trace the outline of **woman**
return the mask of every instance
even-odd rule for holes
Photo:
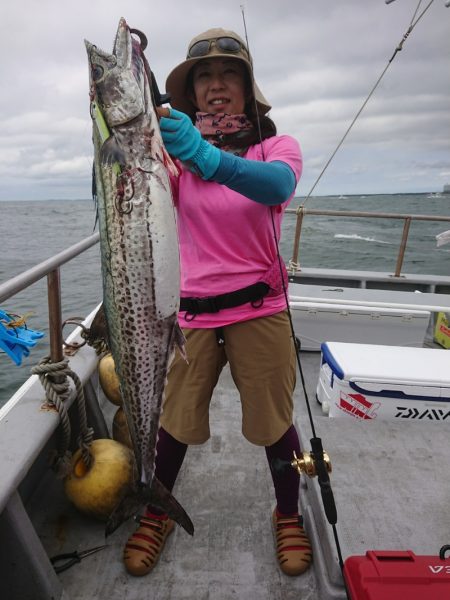
[[[189,444],[203,444],[209,437],[209,402],[222,368],[228,362],[241,397],[243,435],[253,444],[264,446],[272,475],[277,503],[272,516],[277,542],[276,552],[281,570],[288,575],[298,575],[307,569],[312,559],[311,548],[298,513],[299,475],[289,465],[281,470],[276,466],[292,460],[293,451],[300,452],[297,433],[293,424],[293,392],[295,384],[295,352],[286,307],[286,271],[282,270],[273,233],[279,238],[282,215],[294,192],[301,173],[302,161],[298,143],[290,136],[277,136],[275,124],[265,115],[271,108],[254,81],[250,55],[243,40],[232,31],[212,29],[194,38],[189,45],[187,58],[169,74],[165,87],[172,97],[169,116],[162,117],[160,123],[163,140],[170,154],[181,161],[181,175],[173,184],[179,233],[181,264],[181,302],[179,320],[185,334],[188,363],[177,353],[169,373],[157,447],[156,476],[171,492]],[[173,521],[150,505],[137,530],[128,540],[124,554],[125,567],[133,575],[145,575],[153,568],[174,525]]]

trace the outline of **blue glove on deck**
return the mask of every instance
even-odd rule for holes
[[[2,350],[14,361],[16,365],[20,366],[23,356],[27,357],[30,353],[29,348],[34,347],[39,339],[41,339],[45,334],[41,332],[30,329],[26,327],[14,325],[14,319],[7,313],[0,309],[0,350]]]
[[[189,117],[185,114],[174,109],[170,109],[170,117],[162,117],[160,120],[160,127],[163,141],[167,150],[173,157],[178,158],[187,164],[188,168],[208,181],[214,174],[219,166],[221,153],[219,149],[203,140],[199,131],[192,123]]]

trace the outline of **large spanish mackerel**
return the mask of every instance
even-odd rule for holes
[[[110,533],[147,503],[160,507],[192,534],[193,525],[182,507],[154,476],[156,445],[163,393],[168,368],[177,343],[182,349],[184,340],[177,321],[179,297],[179,257],[175,218],[167,169],[174,168],[163,146],[151,88],[151,72],[143,53],[146,43],[145,35],[129,28],[125,20],[120,19],[112,54],[107,53],[86,41],[90,70],[91,114],[93,118],[94,165],[94,188],[98,206],[103,286],[103,301],[109,343],[120,382],[123,404],[134,450],[136,465],[136,478],[134,484],[111,515],[106,526],[106,534]]]

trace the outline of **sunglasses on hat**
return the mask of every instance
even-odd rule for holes
[[[201,40],[195,43],[189,48],[187,58],[196,58],[205,56],[209,54],[212,44],[214,43],[217,49],[227,53],[237,53],[243,51],[247,56],[248,54],[247,48],[237,40],[231,37],[219,37],[205,40]]]

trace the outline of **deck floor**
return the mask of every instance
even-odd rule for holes
[[[149,599],[156,600],[228,600],[235,598],[262,600],[320,600],[313,568],[300,577],[292,578],[281,574],[276,561],[271,524],[271,514],[275,503],[272,482],[263,449],[249,444],[241,434],[241,415],[239,397],[226,367],[214,394],[211,412],[211,438],[206,444],[189,448],[174,494],[187,511],[195,525],[195,533],[192,538],[178,526],[168,540],[160,561],[152,573],[142,579],[129,576],[122,565],[122,548],[136,524],[129,521],[107,539],[107,548],[59,575],[69,600],[92,600],[96,599],[119,600]],[[39,505],[58,506],[39,518],[40,510],[31,508],[31,515],[48,555],[93,547],[104,543],[103,524],[81,515],[71,506],[61,492],[61,483],[53,480],[42,484]],[[320,362],[320,352],[301,352],[301,360],[313,412],[320,416],[320,408],[314,399]],[[304,400],[299,377],[295,401],[297,414],[304,412]]]

